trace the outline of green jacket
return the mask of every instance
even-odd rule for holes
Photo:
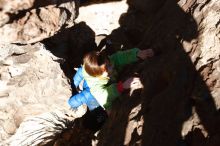
[[[118,90],[117,87],[117,83],[115,83],[108,85],[110,79],[109,77],[105,77],[99,76],[101,77],[95,77],[91,76],[85,71],[84,66],[82,72],[84,77],[90,89],[91,94],[94,96],[101,106],[107,109],[111,108],[112,102],[121,94]],[[135,62],[138,60],[137,56],[138,48],[134,48],[129,50],[124,51],[120,51],[110,56],[109,57],[110,63],[113,65],[114,69],[119,70],[125,65]]]

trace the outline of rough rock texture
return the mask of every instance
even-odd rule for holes
[[[63,30],[52,37],[44,40],[43,42],[49,51],[50,50],[56,56],[57,56],[63,59],[63,64],[61,65],[64,72],[67,77],[71,80],[75,72],[73,68],[75,68],[79,67],[82,63],[82,58],[84,54],[96,48],[95,39],[95,33],[85,22],[81,22],[77,24],[76,24],[72,27]]]
[[[47,0],[43,2],[39,0],[11,1],[2,0],[0,3],[0,43],[20,43],[24,44],[29,43],[33,43],[37,42],[54,35],[56,33],[62,28],[70,27],[74,25],[74,20],[78,14],[78,1],[71,0]]]
[[[21,145],[30,145],[34,146],[41,145],[52,145],[54,142],[56,146],[56,144],[66,140],[66,141],[70,139],[70,136],[66,136],[65,131],[65,130],[70,129],[74,130],[75,134],[76,132],[80,132],[81,128],[79,122],[80,118],[84,115],[85,115],[87,108],[85,105],[83,105],[79,107],[77,111],[69,110],[61,109],[63,110],[55,110],[51,112],[45,112],[42,114],[25,118],[16,132],[12,137],[4,142],[4,145],[16,146]],[[77,128],[79,130],[77,131],[76,130]]]
[[[127,0],[128,7],[128,11],[121,16],[119,21],[120,27],[114,30],[106,39],[112,42],[105,47],[111,53],[121,49],[127,49],[138,46],[141,50],[152,46],[155,52],[155,57],[142,62],[130,65],[123,70],[119,79],[123,80],[129,76],[140,76],[144,86],[143,90],[132,92],[130,98],[126,92],[114,105],[108,120],[100,131],[94,135],[89,135],[85,129],[82,133],[75,133],[76,129],[71,130],[64,134],[66,140],[55,143],[55,145],[100,145],[111,146],[132,145],[155,146],[220,146],[220,115],[219,111],[220,105],[220,58],[220,21],[220,0]],[[57,106],[67,106],[66,101],[70,95],[70,86],[61,71],[58,62],[60,62],[62,69],[67,77],[71,78],[74,72],[72,68],[80,65],[82,55],[96,47],[95,40],[95,32],[87,24],[93,24],[94,18],[86,23],[82,22],[72,27],[65,29],[50,38],[43,41],[45,45],[55,56],[47,52],[42,45],[32,46],[22,46],[8,45],[14,49],[1,49],[1,78],[0,87],[1,113],[0,128],[1,140],[7,139],[10,134],[14,134],[15,130],[27,115],[37,115],[45,111],[53,110]],[[42,58],[51,63],[46,63],[35,58]],[[42,71],[35,68],[36,67],[46,69]],[[74,139],[77,139],[79,143],[73,143]],[[97,21],[97,23],[102,20],[101,16]],[[21,127],[25,127],[23,123]]]
[[[46,50],[43,44],[38,43],[32,46],[28,45],[23,46],[9,45],[1,45],[0,60],[0,111],[1,115],[0,122],[0,141],[6,140],[10,135],[14,133],[17,127],[18,127],[25,117],[32,115],[36,115],[40,114],[44,112],[52,111],[56,109],[67,109],[69,108],[66,103],[71,94],[70,86],[67,79],[64,74],[60,67],[59,59]]]
[[[123,0],[123,1],[107,3],[95,4],[82,7],[79,8],[79,15],[75,22],[78,22],[85,21],[90,28],[94,31],[96,35],[102,34],[106,34],[109,35],[112,31],[114,29],[118,28],[119,26],[118,20],[121,14],[126,12],[128,7],[125,0]]]

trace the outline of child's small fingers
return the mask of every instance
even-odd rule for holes
[[[152,51],[148,52],[147,56],[150,57],[151,57],[155,54],[153,53],[155,52]]]
[[[153,53],[153,52],[152,48],[150,51],[149,49],[149,53]]]
[[[151,57],[155,54],[152,53],[149,53],[148,56]]]

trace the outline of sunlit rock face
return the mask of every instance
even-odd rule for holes
[[[119,23],[118,21],[121,15],[121,14],[126,12],[128,8],[128,5],[126,4],[126,0],[117,1],[117,0],[115,2],[103,3],[101,2],[97,4],[96,3],[92,5],[83,6],[79,8],[79,15],[75,22],[78,22],[85,21],[89,27],[91,27],[96,34],[97,35],[101,34],[105,34],[109,35],[112,31],[113,30],[119,27]]]
[[[33,43],[37,42],[54,35],[58,31],[62,28],[70,27],[74,25],[74,20],[78,14],[78,1],[60,0],[47,0],[45,1],[35,0],[15,1],[17,0],[9,1],[4,0],[0,2],[0,43],[20,43],[24,44],[29,43]]]
[[[1,142],[9,138],[11,134],[14,134],[16,130],[25,117],[37,115],[42,113],[56,110],[61,109],[69,109],[67,102],[68,99],[71,95],[70,85],[69,85],[68,81],[60,67],[60,59],[55,56],[45,49],[44,44],[38,43],[34,45],[17,46],[15,45],[1,45],[0,48],[1,52],[0,53],[1,58],[0,59],[0,110],[1,116],[0,125],[0,140]]]

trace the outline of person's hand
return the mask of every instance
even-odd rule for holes
[[[149,57],[153,57],[154,56],[154,52],[153,49],[147,49],[143,50],[139,50],[137,54],[137,58],[138,57],[143,60],[144,60]]]
[[[130,77],[132,78],[128,78],[124,83],[123,81],[123,85],[122,83],[124,89],[131,89],[129,88],[136,89],[143,88],[143,86],[140,80],[140,78],[136,77]]]

